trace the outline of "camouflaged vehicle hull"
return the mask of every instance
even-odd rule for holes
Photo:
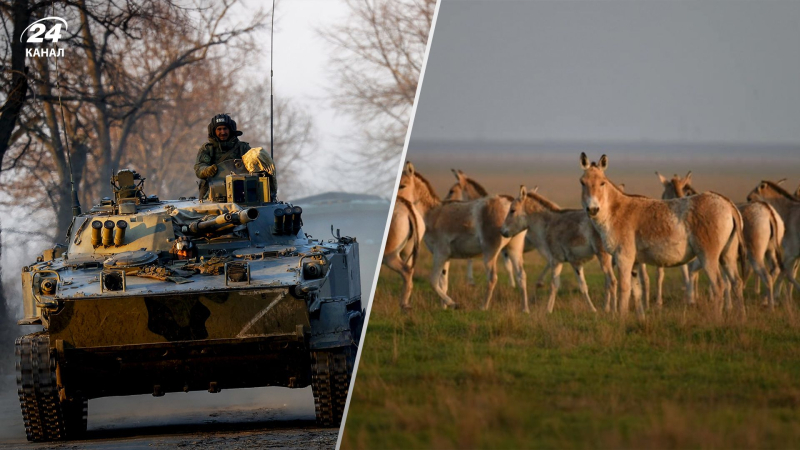
[[[277,219],[300,210],[284,203],[236,204],[194,200],[162,201],[152,198],[136,202],[135,208],[119,206],[125,201],[119,198],[74,219],[67,247],[56,247],[22,270],[25,318],[20,324],[42,324],[44,331],[22,336],[16,342],[19,395],[28,439],[38,441],[76,438],[86,431],[88,398],[195,391],[219,392],[225,389],[270,386],[297,388],[312,386],[319,425],[338,426],[341,420],[363,320],[357,241],[353,238],[337,236],[327,241],[310,239],[303,233],[301,216]],[[123,235],[116,246],[98,232],[95,222],[111,223]],[[179,242],[195,249],[190,258],[177,258],[176,247]],[[241,217],[241,224],[227,219]],[[216,227],[210,232],[203,223]]]

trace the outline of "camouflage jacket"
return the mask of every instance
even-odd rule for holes
[[[194,168],[197,177],[202,179],[201,172],[208,167],[212,165],[217,164],[223,161],[234,159],[241,159],[244,154],[251,148],[249,143],[240,141],[236,138],[234,138],[231,150],[224,150],[216,139],[209,139],[199,150]]]

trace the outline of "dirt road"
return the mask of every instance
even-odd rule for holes
[[[27,442],[13,379],[7,376],[3,381],[0,397],[0,448],[117,448],[128,449],[170,447],[229,449],[261,447],[286,448],[330,449],[335,446],[338,429],[319,428],[315,425],[313,399],[310,388],[294,390],[282,388],[265,388],[223,391],[217,394],[201,392],[168,394],[163,397],[139,396],[96,399],[89,402],[89,430],[85,440],[60,443],[35,444]]]

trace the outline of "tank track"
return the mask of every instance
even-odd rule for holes
[[[56,376],[56,362],[55,353],[51,351],[49,335],[45,332],[39,332],[20,337],[16,340],[15,347],[18,394],[28,441],[44,441],[72,439],[82,436],[86,432],[87,424],[88,400],[81,397],[66,401],[60,401]]]
[[[318,425],[326,427],[338,427],[341,423],[348,393],[353,366],[355,352],[351,347],[321,351],[312,351],[312,389],[314,394],[316,418]]]

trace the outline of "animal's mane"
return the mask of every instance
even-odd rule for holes
[[[558,205],[553,202],[534,192],[528,192],[527,197],[535,201],[547,209],[551,211],[558,212],[563,211]]]
[[[696,195],[699,193],[690,184],[686,184],[683,188],[683,195],[686,196]],[[679,177],[673,177],[670,181],[676,193],[680,190],[678,184],[680,182],[685,180]],[[687,195],[686,191],[690,192]]]
[[[781,195],[790,200],[797,202],[798,198],[791,194],[782,187],[776,183],[772,181],[766,180],[762,180],[762,183],[766,184],[771,187],[777,192]]]
[[[396,201],[405,205],[407,208],[412,209],[413,209],[413,207],[412,203],[405,198],[400,196],[396,196]]]
[[[426,187],[428,191],[430,196],[437,202],[441,201],[440,199],[433,188],[430,182],[418,172],[415,171],[414,174],[417,180],[418,180],[423,183]]]
[[[628,193],[612,181],[606,177],[608,181],[618,192],[627,197],[634,198],[650,198],[646,196],[639,194],[634,194]]]
[[[467,183],[471,185],[480,196],[484,197],[488,196],[488,192],[486,191],[484,187],[474,180],[470,178],[467,178]]]

